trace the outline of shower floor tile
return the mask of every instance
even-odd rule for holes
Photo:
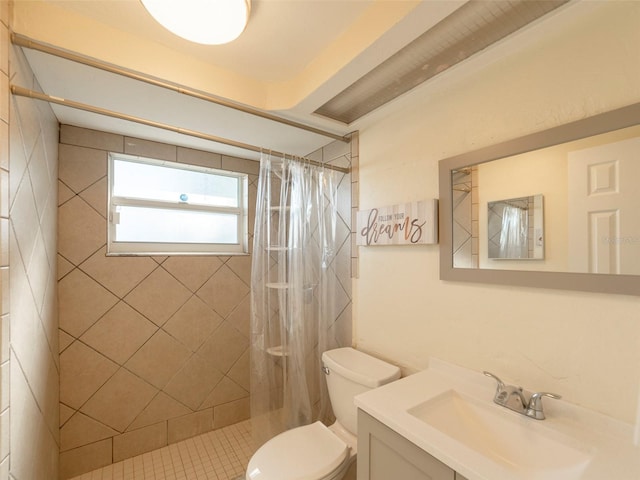
[[[179,442],[75,477],[70,480],[231,480],[244,479],[245,469],[254,450],[251,437],[250,420],[242,422]]]

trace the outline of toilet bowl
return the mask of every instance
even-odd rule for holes
[[[399,368],[351,348],[346,347],[325,352],[322,357],[330,399],[337,421],[329,427],[318,421],[312,424],[299,427],[286,431],[274,437],[259,448],[250,460],[246,474],[246,480],[341,480],[357,456],[357,437],[356,428],[357,410],[353,402],[355,395],[392,381],[400,377]]]

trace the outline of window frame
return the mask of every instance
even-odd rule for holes
[[[248,242],[248,174],[244,173],[146,157],[136,156],[121,153],[111,152],[108,155],[107,182],[107,256],[149,256],[180,255],[249,255]],[[237,178],[238,182],[238,207],[201,205],[196,205],[180,202],[166,202],[159,200],[149,200],[117,196],[113,195],[114,185],[114,164],[116,160],[204,173]],[[116,241],[116,221],[118,213],[116,209],[121,206],[170,209],[171,210],[231,214],[238,216],[237,229],[237,243],[192,243],[170,242],[130,242]]]

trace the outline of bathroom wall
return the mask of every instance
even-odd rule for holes
[[[40,90],[21,50],[10,46],[8,25],[9,11],[8,1],[0,2],[2,70],[1,102],[0,201],[0,256],[2,280],[2,325],[0,419],[0,478],[31,479],[56,479],[58,474],[59,431],[58,399],[59,387],[58,324],[56,294],[57,144],[58,140],[58,123],[49,105],[23,98],[11,97],[7,81],[36,90]]]
[[[354,283],[354,341],[358,347],[394,361],[411,371],[425,368],[432,356],[479,371],[484,369],[529,388],[560,393],[567,400],[630,423],[636,422],[640,387],[640,297],[439,281],[439,246],[413,246],[409,247],[360,247],[360,276]],[[531,27],[478,58],[445,73],[382,111],[379,118],[360,131],[360,207],[365,208],[438,197],[438,160],[640,101],[640,2],[577,2],[549,21]],[[515,55],[508,53],[513,41],[523,48]]]
[[[60,363],[61,479],[246,419],[249,414],[248,340],[251,256],[220,256],[106,257],[107,152],[119,152],[249,173],[249,206],[255,205],[258,162],[64,125],[60,135],[58,281],[60,321]],[[253,232],[254,210],[250,206],[249,231]]]

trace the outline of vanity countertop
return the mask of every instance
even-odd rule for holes
[[[545,399],[544,406],[547,419],[535,420],[497,405],[492,402],[496,386],[495,381],[479,373],[449,364],[432,358],[428,369],[359,395],[355,399],[356,406],[470,480],[602,480],[606,479],[627,480],[640,480],[640,447],[634,445],[634,431],[633,426],[561,400]],[[453,391],[469,399],[477,400],[492,415],[499,414],[525,432],[529,427],[543,438],[566,439],[587,460],[569,468],[531,472],[496,456],[482,454],[410,413],[432,399],[436,399]],[[528,439],[526,435],[511,442],[518,448],[526,449]],[[484,452],[490,452],[491,447],[487,445]]]

